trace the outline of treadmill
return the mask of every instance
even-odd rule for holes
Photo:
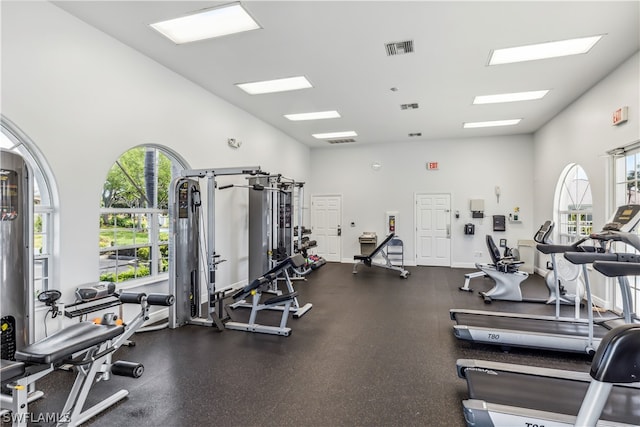
[[[594,321],[592,310],[588,309],[588,319],[560,317],[556,308],[556,316],[531,315],[525,314],[478,310],[456,309],[450,310],[450,316],[457,324],[453,326],[455,336],[462,340],[505,347],[519,347],[568,352],[593,354],[604,336],[613,328],[619,325],[633,322],[631,296],[626,277],[618,277],[622,297],[624,318],[615,317]],[[552,254],[564,253],[568,260],[583,267],[588,307],[591,307],[591,294],[586,265],[598,260],[603,261],[623,261],[635,259],[638,255],[621,253],[605,253],[602,247],[584,246],[582,240],[571,245],[537,245],[540,250]],[[640,221],[640,205],[624,205],[619,207],[601,232],[593,233],[589,238],[600,241],[602,245],[611,241],[623,241],[640,251],[640,242],[635,234],[630,233]]]
[[[604,337],[594,357],[589,373],[577,372],[493,362],[463,359],[457,360],[457,370],[460,377],[466,379],[469,397],[462,402],[466,423],[470,427],[515,426],[639,426],[640,420],[640,324],[626,324],[615,328]],[[626,275],[640,275],[640,262],[595,261],[593,265],[596,270],[610,277]]]

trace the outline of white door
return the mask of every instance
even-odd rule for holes
[[[311,205],[312,239],[317,241],[316,253],[330,262],[341,262],[341,196],[317,196],[313,195],[311,199]]]
[[[450,195],[446,194],[416,194],[416,210],[415,214],[416,222],[416,264],[427,266],[451,266],[450,243]]]

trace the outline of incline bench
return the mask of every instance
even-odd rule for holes
[[[359,265],[363,264],[369,267],[375,266],[400,272],[400,276],[405,279],[411,273],[402,267],[392,264],[387,253],[386,248],[391,244],[394,239],[395,233],[389,233],[379,246],[377,247],[368,255],[355,255],[353,260],[358,261],[354,266],[352,274],[357,274],[357,269]],[[381,255],[385,262],[381,263],[375,262],[374,259],[377,255]]]
[[[302,254],[296,254],[283,260],[267,272],[261,277],[271,277],[274,273],[277,277],[269,283],[274,286],[270,291],[282,296],[282,291],[278,290],[277,283],[280,279],[285,282],[287,290],[287,294],[291,295],[295,292],[289,270],[290,269],[300,277],[304,276],[310,273],[313,268],[305,268],[306,260]],[[294,318],[300,318],[312,308],[314,304],[308,303],[301,306],[296,295],[292,299],[292,303],[290,307],[290,312]],[[241,307],[248,308],[252,308],[253,304],[246,301],[243,297],[238,301],[228,306],[233,309]],[[284,310],[286,306],[279,304],[272,304],[264,308],[268,310]]]
[[[299,294],[295,291],[273,297],[261,303],[260,302],[262,292],[268,290],[282,272],[290,267],[294,269],[300,269],[305,263],[304,257],[300,254],[296,254],[287,258],[279,263],[262,276],[254,280],[236,293],[233,297],[236,301],[240,301],[252,296],[252,302],[249,323],[231,321],[224,326],[228,329],[271,334],[289,336],[292,329],[286,326],[290,309]],[[256,319],[257,313],[262,310],[268,310],[275,309],[279,306],[282,310],[282,314],[279,326],[272,326],[257,324]]]

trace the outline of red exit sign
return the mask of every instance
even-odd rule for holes
[[[438,162],[429,162],[425,165],[427,166],[427,170],[438,170]]]
[[[627,121],[628,119],[628,107],[625,106],[618,109],[613,113],[612,118],[612,125],[618,125]]]

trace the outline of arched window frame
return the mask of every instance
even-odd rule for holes
[[[0,116],[0,126],[2,130],[2,148],[21,154],[28,167],[29,172],[33,177],[33,185],[35,189],[32,194],[33,201],[29,227],[33,250],[30,254],[30,276],[33,283],[33,288],[36,295],[44,290],[59,289],[58,279],[59,227],[59,202],[57,186],[53,174],[44,157],[35,144],[21,129],[5,116]]]
[[[593,222],[592,217],[593,213],[591,189],[589,181],[585,171],[580,165],[574,163],[567,165],[559,177],[555,192],[554,203],[555,240],[560,244],[569,244],[574,242],[583,237],[587,236],[591,233]]]
[[[164,207],[157,207],[157,199],[151,200],[152,207],[142,207],[138,206],[126,207],[104,207],[101,200],[100,215],[99,253],[100,259],[99,274],[100,280],[117,282],[125,287],[133,287],[146,283],[155,282],[166,279],[168,275],[168,250],[169,246],[168,235],[168,205]],[[155,144],[143,144],[131,148],[123,153],[112,166],[126,170],[119,162],[125,154],[132,150],[142,149],[155,151],[157,160],[160,153],[171,161],[171,182],[179,172],[187,167],[185,161],[175,152],[163,146]],[[135,236],[134,224],[147,223],[147,237],[138,242],[134,239],[130,242],[119,241],[118,232],[128,233]],[[111,231],[113,237],[109,244],[104,244]],[[143,248],[147,249],[149,255],[141,256]],[[154,194],[158,195],[156,179],[154,190]],[[109,224],[105,225],[104,218],[109,218]],[[124,261],[131,257],[129,265]],[[127,225],[122,226],[121,221],[126,221]],[[144,274],[147,267],[150,274]],[[126,179],[134,179],[130,176]]]

